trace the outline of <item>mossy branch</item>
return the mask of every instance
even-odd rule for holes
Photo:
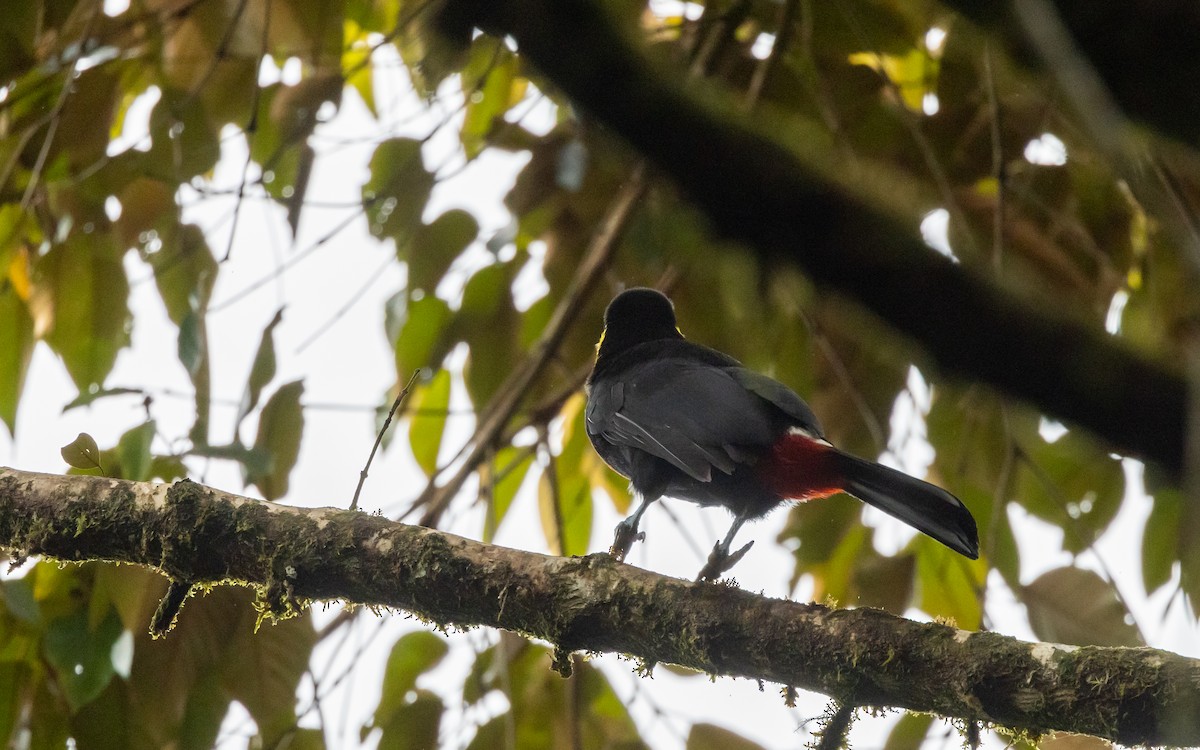
[[[311,600],[334,600],[404,609],[441,626],[495,626],[548,640],[564,651],[622,652],[642,660],[674,663],[714,674],[765,680],[820,692],[856,706],[892,706],[1032,731],[1055,730],[1091,734],[1127,744],[1200,745],[1200,661],[1149,648],[1084,648],[1028,643],[993,633],[971,633],[940,624],[921,624],[874,610],[843,610],[762,597],[726,585],[689,583],[616,562],[606,554],[561,558],[509,549],[347,510],[295,508],[246,498],[184,481],[171,486],[84,476],[62,476],[0,468],[0,547],[69,561],[108,560],[151,566],[177,580],[201,584],[235,580],[259,586],[277,613]]]

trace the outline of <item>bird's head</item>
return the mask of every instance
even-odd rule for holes
[[[677,323],[672,303],[666,296],[656,290],[647,288],[632,288],[617,295],[608,306],[604,319],[604,330],[597,345],[598,358],[618,353],[635,345],[651,341],[682,338]]]

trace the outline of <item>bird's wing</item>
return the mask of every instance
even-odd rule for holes
[[[757,453],[754,448],[770,446],[779,429],[768,404],[741,384],[731,373],[731,369],[666,357],[629,367],[616,378],[593,384],[587,411],[587,431],[616,445],[637,448],[664,460],[699,481],[711,481],[713,468],[729,474]]]
[[[729,373],[743,388],[768,402],[795,420],[794,426],[801,428],[810,435],[817,438],[823,438],[823,431],[816,416],[806,402],[785,385],[769,377],[743,367],[729,368]]]

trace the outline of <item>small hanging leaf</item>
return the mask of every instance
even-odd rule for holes
[[[423,386],[414,400],[413,416],[409,428],[409,442],[415,459],[427,476],[433,476],[437,469],[437,461],[447,421],[450,398],[451,380],[450,372],[446,370],[439,370],[432,380]]]
[[[539,482],[539,506],[543,528],[548,546],[552,553],[566,556],[587,554],[592,526],[592,507],[590,487],[586,478],[575,472],[560,471],[558,478],[559,485],[557,495],[558,505],[555,509],[555,492],[550,482],[554,481],[547,473],[543,473]],[[555,464],[562,468],[562,461]]]
[[[982,608],[977,592],[984,587],[988,567],[985,560],[968,560],[927,536],[918,534],[910,545],[910,549],[915,549],[917,562],[917,606],[930,615],[952,619],[957,627],[968,630],[978,630],[982,621]]]
[[[177,354],[180,361],[189,375],[193,380],[200,371],[204,362],[205,348],[201,328],[200,316],[195,311],[189,311],[180,322],[177,344]]]
[[[118,614],[112,608],[96,629],[89,628],[87,608],[82,608],[67,616],[55,618],[47,626],[44,645],[47,660],[55,670],[58,684],[69,705],[76,709],[98,696],[115,674],[112,658],[113,645],[124,631]]]
[[[397,255],[408,264],[408,289],[413,290],[422,289],[428,294],[432,293],[453,261],[476,240],[479,232],[479,224],[470,213],[460,209],[452,209],[438,216],[431,224],[417,226],[410,243]]]
[[[93,437],[86,433],[80,433],[75,440],[61,448],[60,452],[64,460],[72,467],[85,470],[102,470],[98,446]]]
[[[422,142],[414,139],[395,138],[379,143],[370,161],[370,177],[362,189],[362,200],[371,233],[378,237],[392,237],[398,241],[406,239],[408,235],[418,224],[434,183],[434,176],[425,170],[421,154]]]
[[[117,448],[121,469],[122,478],[134,481],[148,481],[151,477],[151,470],[153,458],[151,452],[151,445],[156,429],[155,420],[150,420],[136,427],[123,434],[118,443]]]
[[[281,307],[263,331],[239,409],[236,421],[235,433],[244,419],[257,404],[262,390],[275,377],[277,364],[273,335],[274,328],[281,322],[283,310]]]
[[[284,496],[288,490],[288,478],[298,456],[304,424],[304,419],[300,401],[304,388],[302,381],[296,381],[280,386],[263,408],[253,449],[268,456],[268,469],[261,473],[255,472],[247,465],[247,483],[257,486],[267,500],[274,500]]]
[[[6,284],[0,277],[0,350],[7,354],[0,359],[0,419],[7,425],[11,436],[15,431],[17,408],[34,346],[33,323],[25,304],[12,284]]]
[[[124,252],[116,246],[111,235],[77,233],[70,236],[64,243],[56,245],[36,262],[29,306],[37,330],[46,331],[45,340],[61,357],[77,388],[82,391],[101,385],[111,370],[119,350],[129,345],[131,316],[128,304],[129,286],[122,260]]]
[[[516,494],[526,477],[533,462],[534,453],[524,448],[506,446],[497,452],[491,464],[489,471],[494,473],[492,504],[485,522],[484,537],[485,542],[491,543]]]
[[[427,295],[408,304],[395,346],[397,371],[400,378],[407,379],[415,369],[422,367],[437,368],[453,343],[450,333],[450,325],[454,317],[447,303],[432,295]]]
[[[364,739],[372,729],[383,729],[380,748],[413,748],[436,747],[439,724],[444,707],[440,699],[428,691],[414,688],[418,677],[437,665],[447,653],[448,647],[444,639],[425,631],[416,631],[402,636],[393,647],[388,659],[380,699],[372,720],[362,728],[362,735]]]

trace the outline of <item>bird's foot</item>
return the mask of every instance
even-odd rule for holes
[[[614,531],[614,540],[609,551],[611,555],[619,561],[623,561],[634,543],[645,539],[645,533],[637,531],[636,524],[631,523],[626,519],[618,524]]]
[[[731,555],[722,543],[717,543],[710,554],[706,564],[697,577],[697,582],[706,581],[714,581],[740,561],[754,544],[752,540]]]

